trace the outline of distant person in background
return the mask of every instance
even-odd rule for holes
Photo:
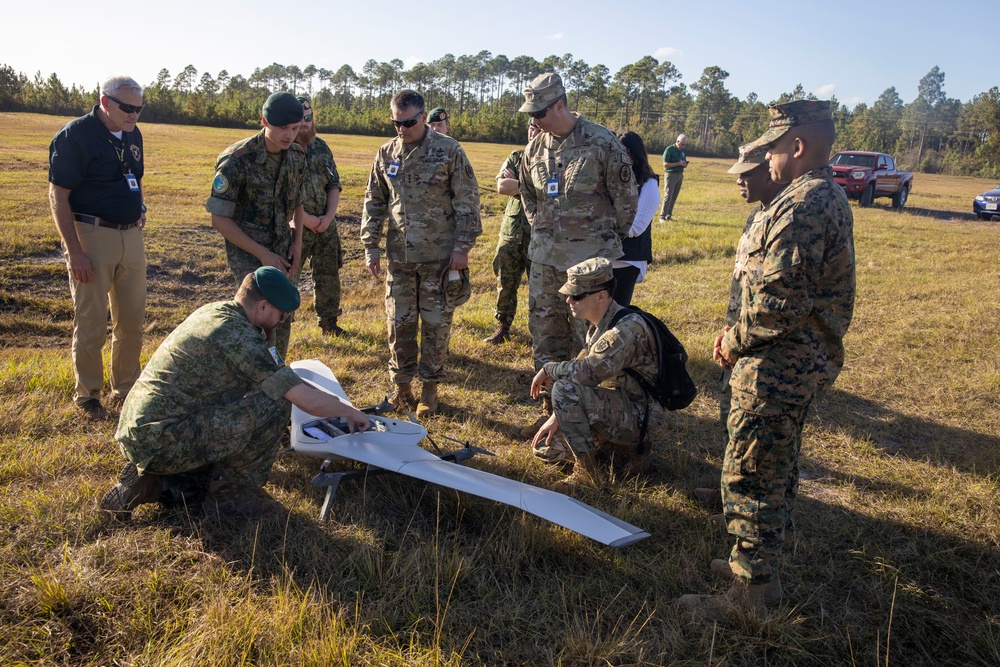
[[[109,417],[100,400],[104,379],[102,349],[107,339],[109,298],[112,328],[110,378],[111,400],[122,402],[139,376],[146,300],[146,266],[143,229],[147,218],[142,186],[144,159],[142,135],[136,124],[143,107],[143,88],[130,77],[115,76],[102,83],[99,104],[88,114],[65,125],[52,140],[49,151],[49,203],[62,243],[74,309],[72,348],[76,404],[92,421]]]
[[[667,147],[663,155],[663,166],[666,177],[665,181],[664,194],[660,216],[660,221],[671,220],[674,206],[682,185],[684,174],[684,170],[688,165],[685,149],[688,142],[686,135],[680,134],[673,145]]]
[[[438,107],[432,110],[428,116],[428,124],[430,128],[439,133],[448,136],[450,129],[450,125],[447,112],[444,108]]]
[[[519,189],[519,165],[524,149],[517,149],[508,156],[496,178],[498,193],[508,197],[492,267],[497,278],[498,293],[495,317],[498,322],[497,330],[483,341],[495,345],[509,340],[511,325],[516,313],[518,290],[524,275],[530,268],[530,261],[527,255],[531,229],[524,212]],[[532,120],[528,127],[528,137],[529,143],[540,132]]]
[[[635,217],[626,237],[622,241],[623,256],[612,262],[616,284],[613,298],[621,306],[630,306],[635,284],[644,280],[648,264],[652,259],[651,236],[651,224],[660,203],[659,178],[649,165],[647,152],[642,139],[637,133],[629,131],[618,136],[631,157],[635,180],[639,190],[638,202]]]
[[[227,147],[218,158],[211,193],[205,208],[211,215],[211,224],[225,239],[227,262],[237,286],[242,284],[244,277],[261,266],[273,266],[290,277],[297,274],[300,265],[304,211],[302,204],[306,160],[303,148],[294,142],[304,116],[303,105],[289,92],[277,92],[268,97],[262,108],[262,132]],[[287,354],[292,321],[286,319],[275,330],[277,352],[283,357]]]
[[[315,117],[309,96],[298,96],[298,100],[302,103],[304,114],[295,142],[306,152],[306,165],[303,188],[304,225],[300,268],[310,259],[315,292],[314,301],[319,327],[325,334],[337,336],[346,333],[337,323],[341,313],[341,287],[339,271],[343,264],[343,252],[336,222],[336,216],[342,188],[335,160],[327,143],[316,135]]]

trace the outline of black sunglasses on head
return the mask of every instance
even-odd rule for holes
[[[390,118],[391,123],[396,127],[400,127],[401,126],[407,128],[413,127],[419,120],[424,111],[420,111],[416,116],[406,120],[398,120]]]
[[[134,105],[125,103],[110,95],[105,94],[106,97],[116,103],[122,112],[129,114],[140,114],[146,105]]]
[[[528,115],[535,120],[539,120],[545,118],[548,112],[558,101],[557,99],[556,101],[547,106],[539,111],[533,112],[529,112]]]

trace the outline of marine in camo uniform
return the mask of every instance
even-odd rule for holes
[[[713,560],[712,570],[734,581],[729,592],[720,596],[683,595],[681,605],[713,615],[722,614],[743,596],[758,609],[781,600],[780,558],[791,507],[797,494],[802,427],[808,407],[818,391],[832,385],[844,362],[843,339],[852,318],[855,296],[855,266],[852,211],[843,190],[836,184],[827,162],[835,135],[829,101],[802,100],[771,107],[770,129],[760,138],[745,147],[749,150],[765,147],[772,180],[787,185],[774,199],[759,224],[752,224],[741,241],[736,261],[742,296],[738,322],[717,339],[714,355],[722,365],[732,366],[732,401],[728,424],[729,441],[724,457],[721,487],[728,530],[736,539],[728,560]]]
[[[566,269],[586,259],[600,257],[612,260],[622,256],[622,238],[626,235],[635,216],[638,195],[629,155],[614,133],[569,111],[561,78],[555,73],[546,73],[533,80],[524,90],[525,102],[518,110],[529,114],[542,131],[525,149],[519,170],[522,201],[532,231],[528,253],[531,264],[529,275],[529,325],[535,369],[551,361],[562,361],[572,358],[584,343],[585,323],[572,318],[559,289],[566,282]],[[522,437],[532,437],[551,411],[549,397],[543,393],[543,416],[521,431]]]
[[[343,265],[343,252],[336,222],[336,216],[342,188],[335,160],[327,143],[316,135],[315,117],[309,96],[298,96],[298,101],[303,104],[304,116],[295,141],[305,152],[306,164],[303,188],[304,223],[301,267],[310,259],[315,292],[314,303],[319,327],[325,334],[338,335],[346,333],[337,323],[341,313],[341,295],[340,269]]]
[[[518,290],[524,274],[531,268],[527,253],[530,240],[530,227],[521,202],[518,171],[523,149],[512,151],[496,176],[498,194],[509,195],[499,233],[498,243],[492,264],[497,280],[498,293],[495,318],[498,322],[497,330],[483,341],[492,344],[499,344],[509,340],[511,325],[516,314]],[[533,121],[529,123],[528,138],[530,142],[540,131]]]
[[[563,458],[560,454],[568,451],[575,460],[574,474],[563,482],[563,486],[603,484],[604,478],[595,456],[603,449],[612,449],[627,454],[631,460],[626,473],[644,470],[649,460],[649,447],[639,448],[640,426],[648,411],[648,427],[661,424],[665,413],[658,402],[649,398],[635,379],[626,373],[626,369],[633,369],[653,384],[659,372],[655,340],[642,318],[635,314],[626,315],[612,326],[613,317],[623,308],[612,299],[615,283],[611,261],[595,257],[567,269],[567,281],[560,289],[573,316],[589,323],[585,347],[575,360],[545,363],[533,380],[530,392],[535,399],[544,388],[549,388],[554,412],[536,433],[532,446],[544,460],[558,461]]]
[[[390,352],[389,375],[396,388],[391,400],[397,408],[416,409],[418,417],[435,413],[438,405],[438,385],[443,379],[454,310],[471,295],[467,257],[481,231],[478,185],[473,168],[458,142],[427,127],[422,95],[413,90],[401,90],[391,100],[392,121],[398,136],[382,146],[376,156],[366,189],[360,237],[365,248],[367,266],[373,277],[381,277],[379,246],[385,230],[387,267],[385,299]],[[410,387],[415,375],[422,381],[421,399],[418,405]],[[417,343],[418,319],[420,328],[419,352]]]
[[[299,271],[301,254],[303,209],[301,205],[305,164],[305,154],[294,141],[303,116],[302,106],[291,93],[274,93],[265,102],[262,112],[262,132],[235,143],[222,152],[217,160],[211,194],[206,203],[206,209],[212,216],[212,225],[225,239],[227,262],[238,287],[246,276],[261,266],[274,266],[290,277]],[[289,342],[291,321],[285,321],[275,332],[277,349],[283,358],[286,354]]]
[[[101,508],[122,519],[138,505],[163,500],[190,504],[205,497],[206,508],[226,511],[259,508],[267,497],[262,491],[290,418],[292,403],[315,415],[345,417],[355,428],[363,430],[369,425],[366,416],[338,398],[303,383],[296,373],[285,365],[269,341],[275,328],[299,306],[299,293],[280,270],[263,266],[245,277],[233,301],[211,303],[196,310],[165,339],[151,358],[124,403],[115,437],[128,462],[117,483],[102,500]]]

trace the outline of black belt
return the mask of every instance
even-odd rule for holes
[[[137,223],[122,224],[116,223],[94,216],[74,213],[74,219],[78,222],[86,224],[91,224],[102,227],[120,230],[127,230],[137,226]]]

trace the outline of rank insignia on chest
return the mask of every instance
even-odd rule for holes
[[[228,180],[225,176],[221,174],[217,174],[213,182],[212,188],[214,192],[220,194],[224,193],[228,190],[229,184]]]

